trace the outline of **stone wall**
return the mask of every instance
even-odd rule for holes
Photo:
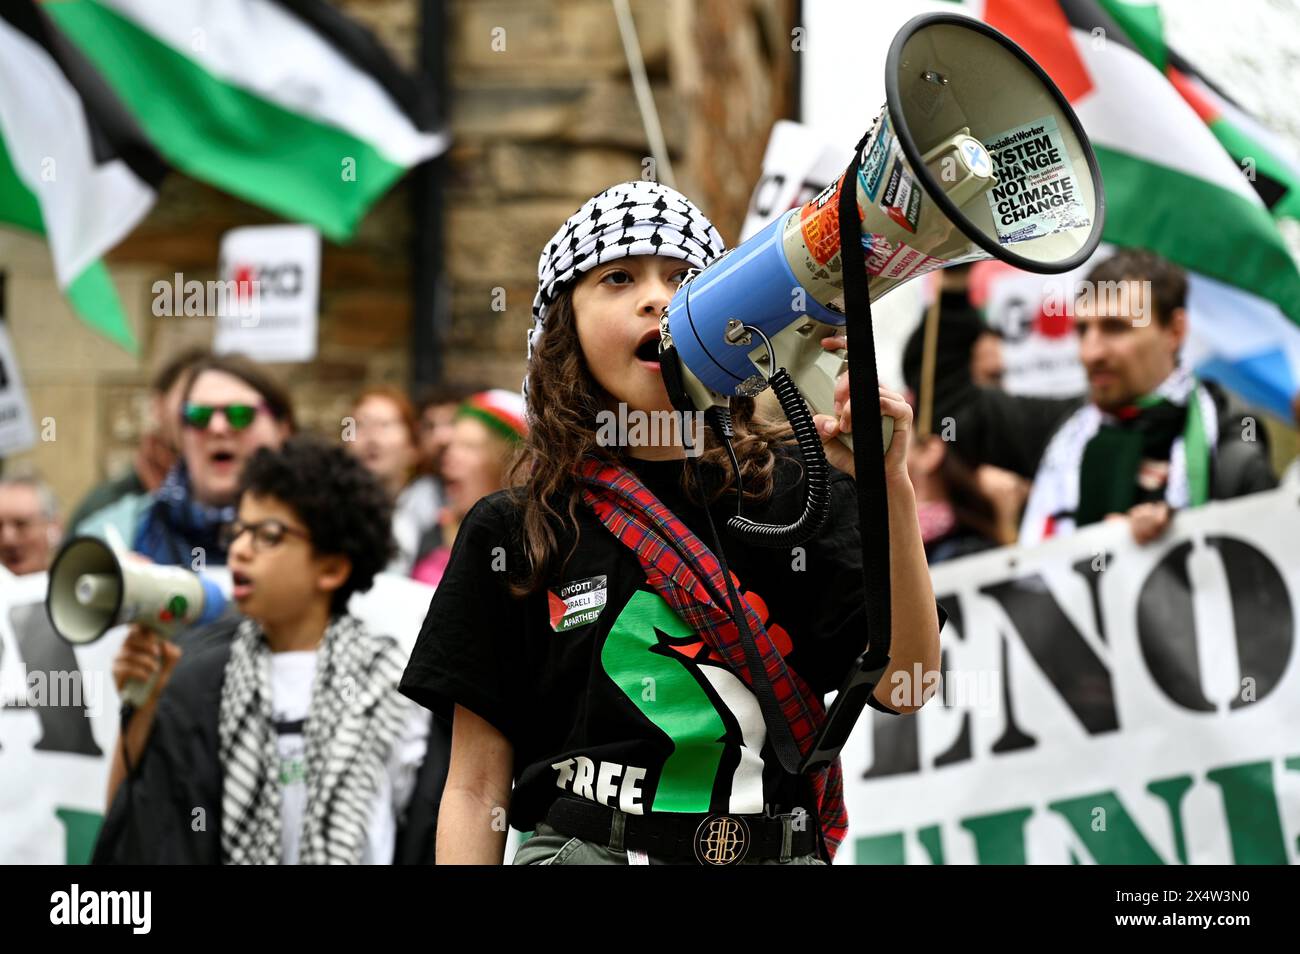
[[[448,266],[453,289],[448,378],[517,387],[541,248],[564,219],[587,198],[613,183],[656,174],[628,73],[614,12],[610,0],[478,0],[454,6],[456,25],[449,50],[454,81],[452,173],[447,224]],[[678,187],[701,203],[731,241],[738,231],[772,122],[791,111],[788,79],[792,66],[787,24],[793,4],[778,2],[657,0],[633,4],[638,35]],[[503,293],[506,310],[492,310]]]

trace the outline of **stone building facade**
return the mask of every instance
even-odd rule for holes
[[[446,0],[448,97],[453,144],[446,160],[444,231],[450,313],[444,340],[443,377],[455,383],[519,387],[539,250],[561,222],[586,198],[610,184],[650,173],[649,155],[611,0]],[[136,438],[147,423],[145,384],[154,368],[182,346],[212,341],[211,318],[153,318],[151,285],[181,272],[185,279],[214,280],[220,237],[231,227],[280,221],[272,215],[174,172],[149,217],[107,259],[142,348],[135,357],[89,331],[72,314],[56,288],[45,244],[0,230],[0,269],[5,275],[5,312],[41,438],[35,448],[5,463],[46,475],[67,510],[97,481],[128,466]],[[705,207],[728,241],[735,241],[773,120],[793,114],[795,0],[632,0],[637,31],[679,188]],[[352,394],[368,383],[407,386],[412,379],[413,269],[435,265],[411,262],[415,219],[410,182],[402,182],[374,207],[349,245],[323,244],[318,357],[312,363],[275,366],[292,391],[304,425],[336,435]],[[352,17],[372,28],[401,64],[415,70],[419,56],[420,0],[334,0]]]

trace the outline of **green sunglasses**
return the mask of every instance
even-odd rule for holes
[[[205,430],[209,425],[215,412],[221,411],[232,429],[243,430],[252,424],[260,410],[270,410],[265,401],[255,405],[251,404],[208,405],[185,402],[182,408],[181,419],[185,426],[199,430]]]

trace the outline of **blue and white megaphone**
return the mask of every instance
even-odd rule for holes
[[[814,413],[833,413],[834,382],[847,367],[847,353],[826,351],[819,342],[843,330],[846,321],[841,256],[841,188],[854,188],[871,301],[908,280],[947,266],[993,257],[1036,273],[1061,273],[1078,267],[1092,254],[1101,238],[1104,202],[1096,157],[1068,101],[1040,67],[1016,44],[986,24],[958,14],[932,14],[912,18],[893,39],[886,62],[886,102],[855,160],[855,182],[841,178],[804,206],[791,210],[680,286],[661,321],[661,362],[670,394],[680,408],[697,408],[726,438],[728,398],[752,395],[772,385],[804,452],[824,456],[804,400]],[[799,528],[774,528],[733,517],[732,529],[755,542],[788,545],[815,532],[820,523],[812,512]],[[889,447],[892,419],[884,417],[884,445]]]

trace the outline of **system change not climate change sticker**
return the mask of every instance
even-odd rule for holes
[[[987,193],[999,242],[1004,245],[1044,237],[1074,228],[1091,226],[1091,218],[1080,196],[1071,161],[1055,118],[1050,116],[1011,129],[985,143],[994,161],[998,182]]]

